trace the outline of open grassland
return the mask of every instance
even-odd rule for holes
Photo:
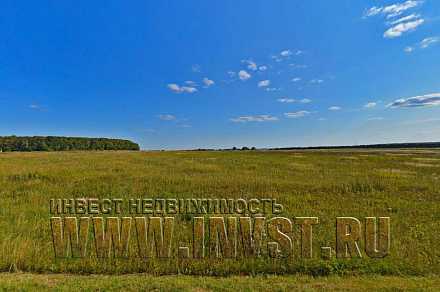
[[[0,274],[0,288],[7,290],[42,291],[158,291],[279,291],[410,291],[440,291],[440,280],[436,277],[415,277],[377,276],[344,277],[334,276],[314,278],[310,276],[264,276],[251,277],[247,276],[215,277],[185,276],[161,276],[157,277],[149,275],[96,275],[84,276],[56,274],[42,275],[16,273],[12,274]]]
[[[102,273],[109,274],[148,273],[152,275],[165,275],[180,274],[210,276],[279,274],[298,273],[312,275],[372,275],[439,276],[440,270],[440,150],[429,150],[391,151],[344,150],[336,151],[297,151],[177,152],[84,152],[42,153],[0,153],[0,270],[4,272],[60,273],[87,274]],[[119,259],[54,259],[49,222],[49,198],[122,198],[162,197],[169,198],[276,198],[285,206],[284,217],[315,216],[320,218],[320,224],[314,227],[314,244],[315,260],[302,260],[293,257],[286,260],[252,259],[242,260],[218,260],[212,259],[185,261],[174,259],[163,260]],[[335,246],[335,218],[339,216],[353,216],[358,218],[386,216],[391,218],[391,244],[390,255],[384,259],[320,260],[319,255],[320,246]],[[177,216],[177,236],[183,240],[191,234],[190,219],[186,216]],[[21,273],[24,285],[39,285],[38,277],[49,279],[43,285],[57,285],[58,276],[30,276]],[[213,289],[219,280],[208,278],[199,283],[197,278],[184,278],[180,280],[184,286],[196,281],[202,289]],[[308,288],[307,278],[299,278],[276,287],[281,289],[297,285]],[[226,278],[225,285],[241,285],[246,290],[248,278]],[[84,278],[66,277],[74,285],[96,285]],[[2,276],[1,285],[14,285],[14,276]],[[326,278],[318,282],[331,288],[336,278]],[[133,277],[122,278],[135,289],[140,284],[132,282]],[[255,288],[264,289],[269,282],[258,280]],[[172,282],[165,284],[159,280],[158,284],[170,289],[174,287]],[[425,283],[426,279],[413,282],[412,287]],[[381,285],[372,278],[369,285]],[[298,248],[298,239],[294,239],[294,248]],[[350,285],[358,285],[354,278]]]

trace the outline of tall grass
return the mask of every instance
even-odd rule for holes
[[[342,151],[240,152],[78,152],[54,153],[0,153],[0,271],[95,273],[117,273],[148,272],[152,274],[182,274],[215,275],[281,273],[301,273],[317,275],[365,273],[418,275],[425,274],[440,274],[440,151],[434,150],[389,151],[341,150]],[[286,260],[251,259],[245,260],[202,260],[180,261],[176,259],[163,260],[115,259],[100,260],[93,258],[76,260],[54,259],[49,222],[49,198],[77,198],[75,197],[114,198],[188,197],[207,198],[276,198],[285,206],[284,217],[315,216],[320,218],[320,224],[314,228],[314,244],[315,260],[304,260],[293,258]],[[391,253],[386,259],[337,260],[325,261],[319,259],[320,246],[335,246],[335,218],[339,216],[353,216],[358,218],[386,216],[391,217]],[[179,226],[188,226],[177,230],[179,240],[188,240],[191,230],[187,217],[179,216]],[[300,244],[295,237],[295,249]]]

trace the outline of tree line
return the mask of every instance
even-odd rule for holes
[[[305,147],[293,147],[273,148],[268,149],[270,150],[315,150],[338,149],[397,149],[420,148],[440,148],[440,142],[419,142],[417,143],[398,143],[376,144],[359,145],[345,146],[327,146]]]
[[[24,137],[8,136],[0,137],[0,152],[23,151],[61,151],[84,150],[140,150],[139,145],[129,140],[118,139],[100,138],[74,137],[43,136]]]

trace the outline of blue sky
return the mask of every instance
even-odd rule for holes
[[[440,2],[432,0],[358,1],[349,0],[331,1],[324,0],[306,1],[289,0],[155,1],[14,1],[5,0],[0,3],[0,135],[53,135],[117,137],[133,139],[145,149],[219,148],[237,146],[275,147],[286,146],[337,145],[414,141],[440,141]]]

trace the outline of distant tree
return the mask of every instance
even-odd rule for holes
[[[232,149],[233,151],[237,150],[237,147],[234,146]]]
[[[244,147],[243,146],[241,150],[245,151],[249,150],[249,148],[245,146]]]
[[[252,151],[256,150],[256,147],[252,147],[251,150],[254,150]]]

